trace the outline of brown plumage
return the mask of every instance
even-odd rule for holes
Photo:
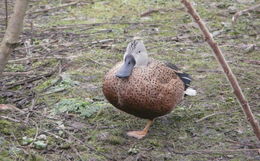
[[[138,67],[134,68],[132,73],[130,77],[123,79],[116,77],[116,73],[119,69],[122,63],[123,62],[119,63],[114,67],[105,75],[103,87],[103,92],[108,101],[117,108],[128,113],[136,116],[142,118],[151,120],[155,118],[166,114],[172,111],[173,108],[182,100],[184,93],[184,84],[180,78],[177,75],[175,71],[164,64],[151,58],[147,67]]]
[[[139,139],[143,137],[147,134],[149,128],[156,117],[162,116],[172,111],[183,98],[184,95],[191,81],[191,79],[188,74],[182,72],[174,65],[170,63],[163,63],[153,59],[149,59],[144,44],[140,41],[132,41],[128,46],[124,57],[124,61],[118,63],[105,75],[103,85],[103,92],[108,101],[117,108],[132,115],[149,120],[143,131],[133,131],[126,133],[129,135]],[[196,93],[193,89],[193,94]]]

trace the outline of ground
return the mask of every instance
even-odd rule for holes
[[[123,1],[118,0],[108,1],[95,0],[91,1],[80,1],[74,4],[58,8],[53,7],[76,2],[67,0],[54,1],[48,0],[31,1],[25,21],[25,25],[20,44],[12,54],[4,74],[0,79],[0,104],[13,104],[18,109],[10,111],[0,111],[0,160],[116,160],[212,160],[260,160],[259,151],[260,146],[235,97],[228,82],[222,72],[211,51],[197,27],[185,10],[180,1],[166,1],[162,0],[142,1],[135,0]],[[143,129],[146,121],[127,114],[118,110],[106,101],[102,93],[102,80],[105,73],[117,62],[121,60],[127,45],[134,37],[141,37],[144,41],[150,56],[159,60],[172,62],[188,73],[193,77],[192,87],[198,91],[198,95],[194,97],[186,97],[180,105],[171,113],[157,119],[147,135],[144,139],[139,140],[126,136],[126,131]],[[236,23],[232,25],[232,17],[236,12],[258,4],[257,0],[246,1],[242,0],[218,0],[213,2],[209,0],[191,0],[220,47],[239,82],[256,118],[260,121],[260,50],[259,43],[260,23],[259,11],[253,11],[239,17]],[[2,38],[5,30],[4,5],[0,5],[0,36]],[[9,15],[14,2],[9,1]],[[49,8],[55,8],[45,12],[40,11]]]

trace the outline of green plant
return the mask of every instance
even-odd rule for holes
[[[71,98],[73,99],[63,99],[58,102],[55,106],[54,111],[55,113],[59,113],[68,112],[77,113],[84,117],[89,117],[98,111],[106,106],[107,104],[103,102],[87,102]]]

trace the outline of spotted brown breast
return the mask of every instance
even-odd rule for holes
[[[182,100],[184,93],[184,85],[180,78],[176,74],[174,70],[168,67],[163,63],[156,60],[151,59],[147,67],[142,66],[134,68],[132,73],[130,77],[126,78],[118,78],[115,76],[116,72],[119,68],[121,66],[122,62],[116,65],[105,75],[103,85],[103,92],[107,100],[113,105],[117,108],[128,113],[141,118],[149,119],[153,119],[171,112],[174,107]]]

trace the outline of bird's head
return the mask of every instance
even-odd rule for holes
[[[145,47],[142,41],[140,40],[134,40],[128,44],[126,51],[124,55],[124,59],[123,63],[115,75],[120,78],[125,78],[129,77],[132,73],[134,67],[141,66],[147,66],[149,61],[147,52]]]

